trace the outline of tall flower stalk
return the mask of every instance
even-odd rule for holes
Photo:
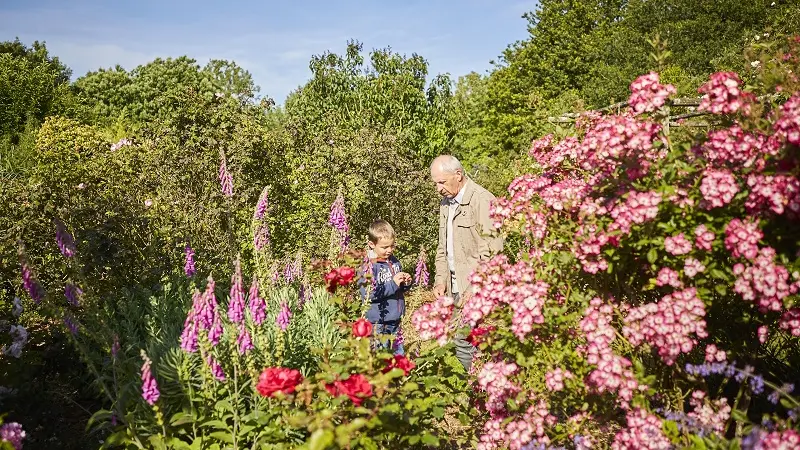
[[[221,185],[221,189],[224,196],[229,198],[233,196],[233,179],[231,174],[228,169],[227,164],[226,156],[224,150],[220,150],[220,164],[218,176]]]
[[[332,228],[331,241],[329,251],[329,258],[333,260],[338,252],[344,252],[348,248],[349,242],[349,225],[347,220],[344,202],[344,197],[340,189],[334,201],[331,206],[328,223]]]

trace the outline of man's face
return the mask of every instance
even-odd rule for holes
[[[463,175],[460,170],[452,173],[443,172],[440,167],[436,166],[431,169],[431,177],[437,191],[442,197],[448,198],[452,198],[456,196],[461,187],[461,183],[463,179]]]

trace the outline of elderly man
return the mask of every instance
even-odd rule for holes
[[[443,197],[440,208],[439,223],[439,239],[436,255],[434,292],[436,296],[450,295],[454,298],[460,315],[460,309],[473,294],[468,279],[469,275],[482,262],[503,249],[503,238],[489,235],[492,230],[489,209],[490,202],[496,197],[467,177],[459,160],[449,155],[442,155],[434,159],[431,165],[431,177],[439,194]],[[454,340],[456,348],[456,355],[466,370],[470,370],[475,347],[466,341],[464,335],[457,335]]]

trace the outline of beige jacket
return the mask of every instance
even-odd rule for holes
[[[503,250],[503,237],[488,235],[493,229],[489,213],[490,202],[495,198],[493,194],[470,179],[468,179],[464,189],[463,198],[454,213],[453,224],[453,237],[455,276],[461,295],[467,292],[471,287],[468,281],[468,277],[481,261],[487,260],[493,255]],[[451,296],[451,278],[447,260],[446,247],[449,199],[443,199],[440,206],[439,225],[439,237],[435,263],[435,284],[444,284],[447,288],[447,294]]]

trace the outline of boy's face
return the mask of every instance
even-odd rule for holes
[[[380,238],[376,244],[369,240],[369,247],[375,252],[377,259],[388,259],[392,255],[395,245],[395,240],[391,238]]]

